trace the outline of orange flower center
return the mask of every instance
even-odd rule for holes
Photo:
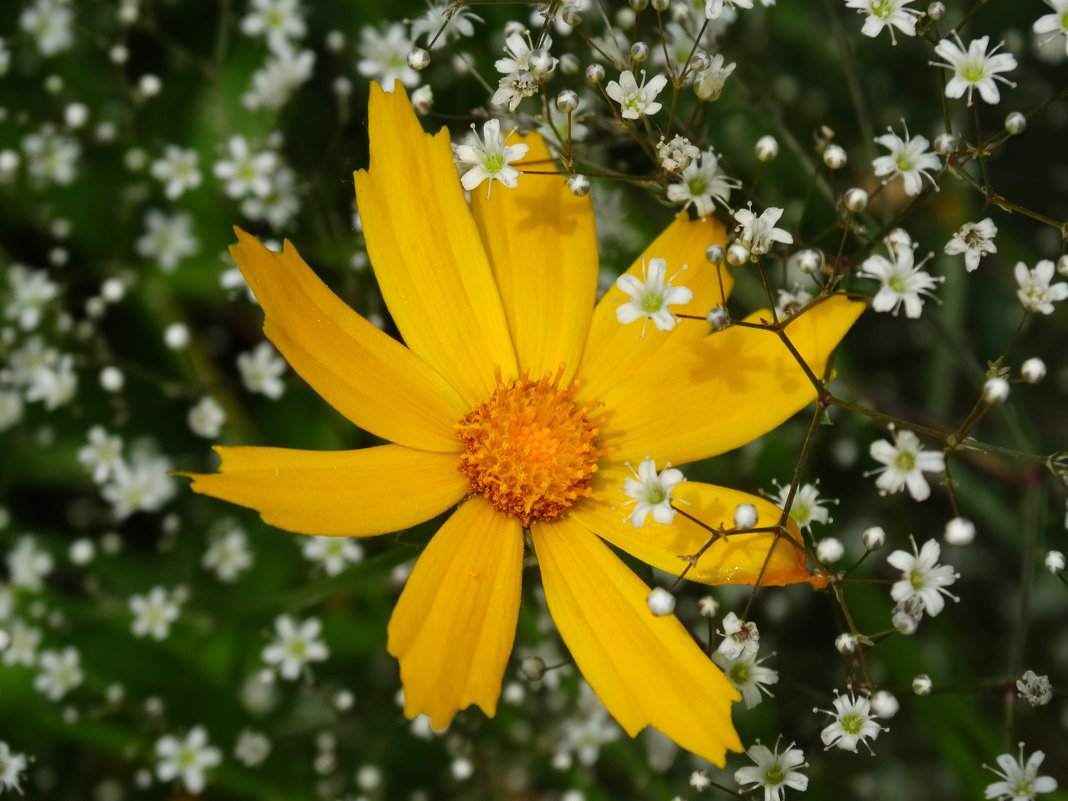
[[[591,407],[577,407],[573,399],[578,386],[574,381],[566,390],[560,387],[564,369],[562,364],[554,377],[548,372],[538,381],[531,381],[526,369],[520,379],[504,383],[498,370],[496,376],[497,388],[491,397],[459,422],[456,432],[466,447],[458,468],[471,478],[470,494],[482,493],[500,512],[520,518],[525,527],[532,520],[553,520],[565,512],[577,499],[589,495],[592,475],[597,469],[597,460],[610,451],[598,449],[595,440],[602,418],[590,419]]]

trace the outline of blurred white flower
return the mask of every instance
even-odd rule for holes
[[[310,618],[298,624],[289,615],[282,615],[275,619],[276,640],[263,649],[262,657],[268,665],[278,666],[278,671],[283,678],[291,680],[298,678],[307,663],[326,660],[328,653],[327,647],[320,638],[321,624],[317,618]]]
[[[262,341],[252,350],[238,354],[237,365],[244,386],[250,392],[262,394],[271,399],[278,399],[284,392],[285,386],[281,378],[286,370],[287,365],[270,342]]]
[[[136,249],[139,255],[156,261],[160,268],[165,272],[173,271],[182,259],[196,254],[199,248],[199,241],[192,231],[192,217],[184,212],[178,212],[168,215],[158,210],[149,210],[144,217],[145,231],[136,243]]]
[[[208,735],[203,726],[195,726],[182,741],[170,734],[161,738],[155,743],[155,751],[159,761],[156,766],[156,776],[163,783],[179,777],[190,794],[197,795],[204,789],[205,783],[204,771],[221,763],[221,751],[209,744]]]

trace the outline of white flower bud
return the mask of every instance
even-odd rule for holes
[[[574,91],[569,89],[564,89],[557,95],[556,102],[557,107],[561,112],[568,113],[572,112],[577,109],[579,102],[578,94]]]
[[[75,102],[68,105],[64,111],[64,121],[69,127],[74,129],[82,127],[88,119],[88,109],[84,104]]]
[[[847,155],[845,150],[837,144],[830,144],[823,150],[823,160],[826,166],[833,170],[841,169],[847,162]]]
[[[872,709],[876,716],[886,719],[892,718],[896,714],[900,707],[899,703],[895,696],[886,690],[880,690],[873,694],[870,700]]]
[[[654,616],[659,617],[670,615],[674,612],[676,602],[674,596],[662,587],[656,587],[651,591],[647,597],[647,606]]]
[[[147,98],[153,97],[161,91],[162,83],[159,77],[153,74],[147,74],[142,76],[138,82],[138,90],[142,97]]]
[[[563,21],[568,25],[572,27],[578,26],[583,20],[582,10],[579,6],[573,5],[567,5],[564,9],[562,16]]]
[[[1027,383],[1035,384],[1041,382],[1046,375],[1047,371],[1046,364],[1039,358],[1033,357],[1026,360],[1021,366],[1020,370],[1022,376]]]
[[[520,670],[523,676],[530,681],[537,681],[543,678],[547,668],[545,662],[539,657],[529,657],[522,660]]]
[[[707,52],[699,48],[691,56],[689,63],[691,71],[702,72],[707,69],[711,64],[711,58]]]
[[[433,103],[433,93],[432,88],[428,85],[423,85],[413,91],[410,97],[411,103],[417,114],[424,115],[430,111]]]
[[[334,53],[339,53],[344,49],[346,41],[345,35],[342,31],[334,29],[328,32],[325,38],[325,45],[328,50]]]
[[[647,8],[649,4],[649,0],[629,0],[629,3],[632,9],[636,12],[640,12]]]
[[[802,272],[808,275],[812,275],[822,269],[824,262],[823,254],[819,250],[811,248],[806,248],[796,253],[794,257],[798,269]]]
[[[723,306],[716,306],[708,312],[706,318],[709,324],[717,331],[722,330],[728,326],[730,321],[729,314]]]
[[[1068,277],[1068,254],[1060,256],[1056,263],[1056,268],[1058,273],[1063,276]]]
[[[705,253],[706,259],[709,263],[716,265],[722,264],[725,258],[725,253],[723,247],[717,244],[707,248]]]
[[[577,173],[572,173],[566,180],[566,184],[568,188],[575,196],[582,197],[587,195],[590,191],[590,181],[585,175]]]
[[[868,193],[864,190],[858,187],[853,187],[846,191],[843,197],[843,203],[848,210],[854,213],[858,213],[864,211],[867,207],[869,199]]]
[[[974,523],[968,519],[963,517],[955,517],[946,524],[944,532],[944,538],[947,544],[959,546],[963,546],[971,544],[974,540],[976,531]]]
[[[897,610],[892,616],[892,626],[901,634],[907,636],[914,634],[918,627],[918,620],[903,610]]]
[[[825,563],[833,563],[839,561],[844,555],[844,547],[839,539],[832,537],[825,537],[817,543],[817,556],[819,560]]]
[[[1052,550],[1047,553],[1044,562],[1045,566],[1051,574],[1058,575],[1064,571],[1066,564],[1065,555],[1060,551]]]
[[[749,250],[739,242],[734,242],[728,248],[726,254],[727,263],[733,266],[741,266],[748,263],[751,255]]]
[[[124,374],[118,367],[112,366],[106,366],[100,371],[99,378],[100,384],[106,391],[113,392],[118,392],[124,387]]]
[[[886,535],[883,529],[877,525],[866,529],[862,533],[862,540],[867,550],[872,551],[877,550],[885,544],[886,539]]]
[[[930,694],[933,686],[931,678],[926,674],[919,674],[913,679],[912,684],[913,692],[917,695],[924,696]]]
[[[739,529],[750,529],[756,526],[758,520],[758,516],[756,508],[753,504],[744,503],[738,505],[735,510],[734,517],[734,524]]]
[[[173,323],[165,329],[164,336],[164,340],[167,346],[173,350],[178,350],[184,348],[188,343],[190,337],[188,327],[182,323]]]
[[[1021,133],[1026,129],[1027,123],[1026,117],[1022,113],[1018,112],[1012,112],[1006,116],[1005,123],[1005,127],[1008,132],[1013,135],[1017,135]]]
[[[556,65],[556,59],[552,57],[548,51],[542,48],[532,51],[528,59],[528,63],[531,71],[537,78],[543,78],[552,72]]]
[[[426,49],[416,46],[411,49],[407,56],[407,63],[410,68],[416,71],[420,71],[429,66],[431,58],[429,53]]]
[[[71,544],[68,553],[69,558],[72,563],[81,566],[85,565],[92,561],[95,556],[96,548],[92,540],[83,537],[76,540]]]
[[[939,21],[945,16],[946,10],[945,4],[939,0],[935,2],[930,3],[927,9],[927,14],[930,19],[934,21]]]
[[[649,48],[646,43],[639,41],[631,45],[631,57],[635,63],[641,63],[648,59],[649,55]]]
[[[1004,379],[999,377],[995,377],[987,380],[984,385],[983,392],[983,400],[992,405],[997,405],[1002,403],[1008,398],[1010,391],[1010,384]]]
[[[755,152],[758,160],[764,163],[770,162],[778,155],[779,149],[779,145],[776,139],[770,135],[765,135],[758,140],[755,146]]]
[[[122,280],[115,278],[109,278],[102,283],[100,291],[102,298],[109,303],[114,303],[122,300],[125,294],[125,285]]]
[[[605,71],[602,65],[594,63],[588,66],[586,70],[586,77],[589,82],[594,83],[599,83],[603,81],[605,76]]]
[[[935,152],[942,156],[946,156],[954,152],[957,146],[957,137],[950,133],[942,133],[935,138],[933,145]]]
[[[838,652],[844,655],[853,654],[857,649],[858,641],[854,635],[847,633],[842,633],[835,638],[835,647]]]
[[[669,9],[670,4],[670,0],[652,0],[652,6],[654,10],[662,12]]]

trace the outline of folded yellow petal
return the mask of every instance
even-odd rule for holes
[[[470,408],[442,377],[410,351],[352,310],[315,275],[288,240],[283,253],[273,253],[246,232],[236,229],[239,243],[230,250],[265,313],[264,332],[299,375],[326,401],[356,425],[383,438],[415,448],[442,451],[457,451],[462,447],[455,434],[455,424]]]
[[[357,200],[368,251],[384,299],[407,347],[447,378],[472,407],[486,400],[495,389],[494,368],[499,367],[506,380],[516,377],[516,360],[499,294],[480,237],[459,183],[447,129],[434,136],[425,134],[401,86],[388,94],[372,83],[369,108],[370,169],[354,173]]]
[[[193,491],[257,510],[266,523],[301,534],[341,536],[372,536],[401,530],[428,520],[456,504],[466,493],[470,480],[458,470],[458,458],[455,454],[420,451],[394,444],[346,451],[313,451],[266,447],[216,447],[223,460],[217,474],[191,474]]]
[[[520,168],[553,174],[529,174],[521,176],[515,189],[496,186],[488,198],[480,187],[471,193],[471,207],[488,252],[508,320],[520,368],[528,368],[535,377],[556,370],[560,363],[566,364],[565,384],[570,381],[576,370],[585,345],[596,292],[599,263],[593,209],[589,197],[576,197],[566,186],[563,175],[555,173],[555,165],[540,135],[532,134],[517,140],[529,146]]]
[[[649,454],[659,463],[681,464],[721,453],[749,442],[777,426],[815,399],[818,393],[788,349],[774,332],[735,326],[648,362],[642,373],[631,376],[602,395],[607,411],[598,442],[601,447],[615,447],[613,459],[639,462]],[[817,377],[822,376],[830,354],[866,306],[836,294],[790,322],[785,328],[790,340]]]
[[[534,523],[531,529],[541,571],[547,604],[560,633],[587,682],[623,728],[633,737],[646,726],[653,726],[682,747],[722,767],[726,750],[741,751],[741,745],[730,718],[731,703],[741,697],[674,616],[654,617],[645,602],[650,589],[597,538],[568,516],[550,524]]]
[[[650,321],[642,339],[642,320],[624,326],[616,319],[616,308],[631,297],[614,285],[598,303],[594,312],[586,352],[579,374],[584,399],[597,399],[617,382],[633,375],[640,375],[651,362],[668,358],[670,353],[705,338],[710,327],[702,321],[681,320],[672,331],[660,332]],[[714,219],[690,220],[684,210],[645,250],[626,272],[642,279],[644,266],[654,257],[667,261],[667,278],[687,266],[672,282],[672,286],[684,286],[691,289],[693,297],[689,303],[669,307],[672,312],[704,317],[712,307],[723,304],[734,283],[724,267],[717,268],[707,262],[705,252],[710,245],[726,243],[726,233],[722,223]]]
[[[578,523],[634,557],[672,575],[681,576],[689,563],[685,558],[695,556],[721,528],[733,528],[734,511],[739,504],[752,504],[758,512],[757,527],[776,526],[783,514],[779,508],[763,498],[728,488],[697,482],[686,482],[676,487],[673,493],[686,513],[705,524],[706,528],[677,513],[670,526],[647,519],[645,527],[635,528],[626,517],[630,507],[625,505],[628,499],[620,489],[629,472],[617,466],[602,470],[595,481],[593,500],[576,506],[571,513]],[[823,587],[826,579],[809,573],[804,552],[793,544],[801,542],[801,536],[792,520],[787,520],[788,531],[794,542],[770,533],[747,533],[718,537],[685,574],[687,580],[708,584],[741,584],[775,586],[806,582]]]
[[[460,506],[428,543],[412,571],[391,617],[388,632],[388,651],[399,660],[407,717],[426,713],[435,729],[444,728],[458,711],[475,703],[489,716],[493,717],[516,630],[520,597],[523,550],[522,528],[516,519],[498,513],[482,497],[473,497]]]

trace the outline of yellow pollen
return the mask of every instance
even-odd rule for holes
[[[500,512],[519,518],[525,527],[532,520],[551,520],[561,516],[577,499],[590,495],[590,482],[599,458],[608,453],[609,449],[598,449],[595,441],[602,418],[590,419],[589,414],[597,406],[577,408],[573,399],[578,386],[574,381],[566,390],[559,384],[565,369],[562,364],[555,374],[547,373],[539,380],[532,382],[526,369],[520,379],[505,383],[497,369],[496,378],[497,388],[491,397],[459,422],[456,431],[466,447],[458,468],[471,478],[469,494],[483,494]]]

